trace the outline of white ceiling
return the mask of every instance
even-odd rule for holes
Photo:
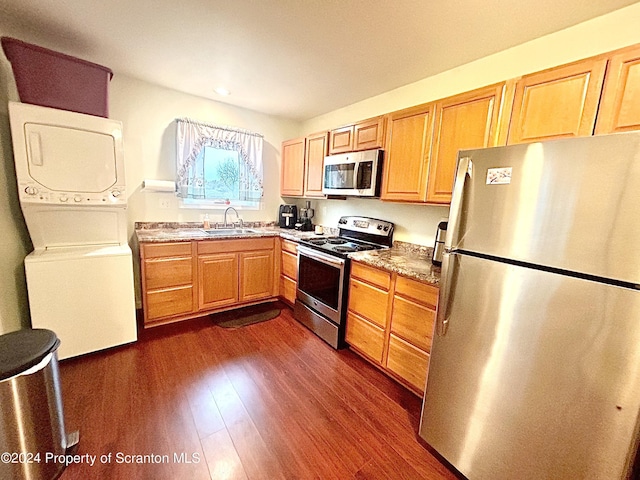
[[[634,3],[636,0],[236,0],[0,0],[0,33],[102,64],[119,73],[185,92],[233,104],[269,114],[304,120],[353,103]],[[229,97],[220,97],[212,90],[222,85],[232,92]]]

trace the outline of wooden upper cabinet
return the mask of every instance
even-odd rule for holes
[[[354,125],[354,139],[353,150],[355,151],[382,148],[384,140],[384,127],[385,117],[383,116],[360,122]]]
[[[331,130],[330,134],[329,155],[349,152],[353,150],[354,126],[352,125]]]
[[[430,103],[388,114],[385,159],[383,163],[383,180],[381,194],[382,200],[390,200],[416,202],[426,202],[427,172],[432,141],[434,104]]]
[[[384,133],[385,117],[381,116],[361,121],[353,125],[344,126],[330,131],[329,150],[330,155],[355,151],[374,149],[383,147],[384,141]]]
[[[512,144],[591,135],[594,130],[595,121],[607,63],[607,59],[603,57],[593,58],[525,76],[517,82],[507,144]]]
[[[328,154],[328,147],[329,135],[327,131],[307,136],[306,140],[305,163],[305,172],[304,197],[323,197],[322,189],[324,157]]]
[[[304,192],[304,179],[305,149],[306,139],[303,137],[283,142],[282,147],[281,159],[282,163],[281,168],[281,183],[280,194],[283,196],[302,196]]]
[[[611,57],[607,70],[603,94],[600,105],[596,127],[596,134],[618,133],[633,130],[640,130],[640,46],[635,46],[620,50]]]
[[[446,204],[450,203],[459,149],[483,148],[499,144],[499,132],[503,99],[510,107],[513,96],[513,88],[507,90],[507,86],[505,82],[437,101],[435,105],[435,120],[433,146],[433,151],[429,165],[428,184],[426,202]],[[504,122],[505,131],[508,123]]]

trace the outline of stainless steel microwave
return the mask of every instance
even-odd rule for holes
[[[322,192],[326,195],[378,197],[380,192],[380,183],[382,167],[383,150],[376,149],[329,156],[325,157],[324,166],[323,187]]]

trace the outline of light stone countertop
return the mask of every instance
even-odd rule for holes
[[[350,258],[355,261],[390,272],[394,272],[400,275],[416,280],[438,286],[440,282],[440,278],[441,268],[432,264],[432,248],[396,241],[392,248],[383,250],[374,250],[354,253],[350,254]]]
[[[201,224],[194,223],[169,223],[145,222],[135,224],[135,232],[139,243],[187,242],[194,240],[207,240],[268,237],[279,237],[296,242],[302,239],[321,237],[313,232],[304,232],[291,229],[284,229],[270,224],[264,225],[253,223],[246,224],[244,228],[257,231],[250,233],[231,233],[223,235],[208,235],[203,229]],[[396,241],[391,249],[357,252],[349,254],[350,259],[387,271],[393,272],[406,277],[438,286],[440,279],[440,268],[431,264],[433,248],[408,243]],[[324,227],[325,236],[338,235],[338,230]]]

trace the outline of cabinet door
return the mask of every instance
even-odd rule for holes
[[[636,46],[620,51],[611,58],[608,65],[603,94],[599,109],[596,130],[597,134],[615,133],[640,129],[640,47]]]
[[[321,133],[308,136],[306,140],[305,165],[305,176],[304,195],[307,197],[323,197],[322,190],[324,157],[328,154],[328,132]]]
[[[367,356],[378,364],[381,364],[384,349],[385,337],[385,333],[383,329],[354,314],[353,312],[347,312],[345,339],[348,344]]]
[[[331,155],[341,153],[349,152],[353,150],[353,140],[354,126],[351,125],[332,130],[330,133],[329,154]]]
[[[384,117],[378,117],[373,119],[360,122],[354,125],[354,140],[353,151],[381,148],[383,147],[384,135]]]
[[[602,56],[524,76],[517,82],[507,144],[512,144],[591,135],[594,129],[596,114],[601,93],[607,60]]]
[[[305,138],[299,138],[283,142],[282,147],[282,151],[281,184],[281,188],[280,192],[282,196],[302,196],[304,187],[305,140]]]
[[[387,368],[402,378],[412,386],[421,394],[425,389],[427,373],[429,361],[429,355],[425,352],[408,343],[391,333],[389,340],[389,349],[387,359]]]
[[[446,204],[450,203],[459,149],[482,148],[496,145],[498,136],[498,130],[501,108],[501,102],[505,89],[505,82],[487,87],[445,99],[437,102],[435,108],[435,124],[434,129],[433,152],[429,166],[427,194],[426,202]]]
[[[387,309],[389,296],[388,292],[354,278],[350,278],[348,309],[354,312],[373,323],[383,328],[386,328],[387,320]]]
[[[284,298],[287,302],[293,305],[295,303],[296,295],[296,291],[297,285],[295,281],[283,275],[280,278],[280,296]]]
[[[198,257],[199,299],[199,309],[205,309],[217,308],[238,303],[238,254],[234,253],[224,253],[202,256]]]
[[[257,300],[274,296],[274,254],[273,250],[245,252],[240,253],[240,302]]]
[[[431,348],[435,316],[435,310],[426,307],[418,303],[397,295],[394,295],[393,306],[391,320],[391,332],[423,350],[429,352]]]
[[[433,125],[433,104],[428,104],[388,114],[387,121],[386,157],[383,168],[383,183],[381,193],[381,199],[388,200],[422,202],[426,201],[427,177],[427,170],[431,148]]]
[[[282,251],[281,256],[281,273],[286,276],[293,280],[297,280],[297,272],[298,268],[297,259],[297,255],[292,254],[286,251]]]
[[[175,286],[193,284],[192,265],[192,257],[185,258],[161,258],[145,260],[145,271],[146,289],[150,290]]]

